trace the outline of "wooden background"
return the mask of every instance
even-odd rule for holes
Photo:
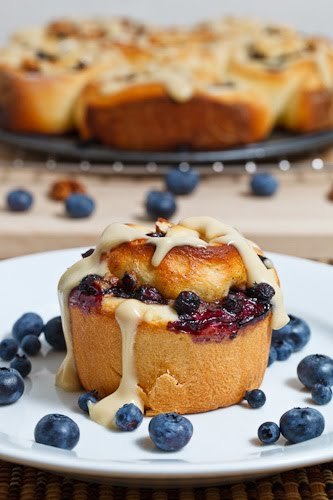
[[[69,176],[80,179],[87,186],[89,194],[96,200],[97,206],[95,213],[89,219],[77,220],[68,218],[65,214],[63,203],[49,200],[47,193],[54,181],[66,177],[63,173],[47,171],[45,163],[29,161],[29,167],[22,166],[21,162],[13,161],[3,153],[0,165],[0,259],[34,252],[78,246],[89,247],[94,245],[98,236],[105,226],[114,221],[135,222],[147,222],[143,205],[146,192],[153,188],[163,189],[163,179],[159,177],[145,177],[103,176],[83,173]],[[222,173],[218,175],[203,177],[198,188],[193,194],[177,198],[178,210],[172,220],[194,215],[210,215],[233,225],[267,250],[316,259],[330,259],[333,255],[333,202],[328,200],[327,195],[333,184],[333,169],[328,166],[320,170],[309,168],[293,168],[286,172],[274,170],[280,181],[280,189],[273,198],[261,198],[250,196],[248,188],[249,174],[235,175]],[[12,213],[7,211],[5,200],[8,190],[21,187],[31,190],[35,198],[34,207],[27,213]]]

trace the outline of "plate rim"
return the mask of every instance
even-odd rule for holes
[[[284,453],[284,448],[279,448],[273,463],[264,459],[261,455],[255,456],[251,459],[232,459],[228,462],[190,462],[182,461],[181,470],[175,471],[174,461],[165,460],[163,466],[165,471],[161,471],[161,459],[157,459],[155,463],[149,459],[141,461],[125,462],[114,460],[98,460],[76,457],[73,461],[73,456],[66,455],[66,451],[57,449],[57,453],[52,454],[52,449],[43,445],[37,445],[38,454],[29,448],[19,449],[16,444],[12,446],[1,442],[0,453],[1,459],[50,471],[91,476],[119,480],[127,479],[148,480],[184,480],[192,478],[194,483],[198,480],[203,479],[233,478],[245,476],[266,475],[292,468],[308,466],[325,462],[333,458],[333,446],[320,447],[313,449],[311,444],[320,440],[329,440],[329,445],[333,445],[333,432],[306,442],[293,445],[293,448]],[[0,262],[0,270],[10,262],[20,261],[24,260],[74,252],[79,254],[83,248],[70,248],[65,249],[33,253],[6,259]],[[279,253],[267,252],[273,259],[298,261],[301,265],[311,266],[313,270],[325,268],[328,272],[333,273],[333,266],[323,263]],[[313,450],[304,456],[298,452],[300,447]],[[48,451],[47,456],[40,451]],[[171,455],[177,459],[177,454]]]

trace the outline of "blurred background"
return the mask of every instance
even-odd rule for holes
[[[167,161],[160,165],[159,160],[148,158],[135,168],[137,157],[133,154],[130,168],[122,158],[103,162],[84,157],[84,148],[81,158],[66,158],[55,153],[47,136],[43,143],[43,153],[32,152],[18,141],[0,140],[0,238],[7,243],[0,246],[0,258],[34,252],[77,246],[93,246],[101,230],[110,222],[117,220],[141,222],[152,218],[146,212],[147,195],[151,190],[164,191],[168,188],[165,176],[172,167]],[[258,162],[249,155],[229,168],[228,162],[216,157],[205,163],[187,161],[186,154],[179,163],[185,172],[193,167],[200,180],[191,194],[175,196],[176,209],[172,218],[176,220],[185,216],[202,214],[214,216],[232,224],[268,250],[328,261],[333,258],[332,147],[333,135],[329,135],[324,148],[309,148],[307,140],[298,144],[299,155],[296,159],[282,153],[269,160]],[[333,36],[332,20],[333,6],[331,0],[270,2],[263,0],[232,1],[204,0],[112,0],[58,0],[52,3],[41,0],[3,0],[0,5],[0,41],[3,45],[11,33],[20,29],[48,22],[53,19],[66,16],[77,18],[95,16],[127,15],[134,18],[163,25],[187,24],[228,15],[253,17],[275,23],[287,24],[305,33]],[[50,191],[55,183],[62,180],[79,182],[94,202],[95,208],[91,217],[83,218],[68,217],[63,204],[50,199]],[[7,194],[18,188],[27,189],[33,196],[33,207],[26,213],[14,213],[8,209]],[[277,188],[273,196],[255,196],[251,189],[252,175],[266,171],[275,178]],[[331,85],[328,91],[331,99],[333,94]]]
[[[42,0],[2,0],[0,8],[1,17],[0,22],[1,28],[0,35],[2,42],[10,32],[24,26],[37,24],[48,20],[52,17],[57,17],[65,15],[75,16],[98,15],[129,15],[162,24],[181,23],[191,23],[212,17],[228,14],[242,15],[259,17],[265,20],[286,23],[310,33],[322,33],[328,35],[332,33],[332,22],[333,6],[331,0],[317,0],[313,2],[306,2],[302,0],[292,0],[277,2],[261,0],[234,0],[230,1],[210,0],[170,0],[166,2],[161,0],[58,0],[54,2]]]

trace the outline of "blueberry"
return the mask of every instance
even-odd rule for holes
[[[118,428],[122,431],[132,431],[139,427],[142,422],[143,418],[143,413],[135,404],[131,403],[130,404],[126,404],[121,407],[117,412],[115,416],[115,422]]]
[[[7,196],[7,205],[9,210],[19,212],[27,211],[32,206],[33,200],[33,196],[28,190],[19,189],[9,192]]]
[[[151,419],[148,429],[150,437],[156,447],[164,451],[177,451],[185,446],[191,439],[193,432],[193,427],[191,422],[186,418],[176,413],[164,413],[156,416]]]
[[[14,339],[10,338],[6,338],[0,342],[0,358],[4,361],[11,361],[17,353],[19,347],[18,342]]]
[[[11,404],[18,400],[22,395],[24,391],[24,382],[22,377],[18,371],[12,368],[6,368],[2,367],[0,370],[0,405],[4,405]]]
[[[258,389],[253,389],[255,390],[248,391],[246,392],[245,397],[244,399],[248,402],[249,406],[256,409],[261,407],[265,404],[266,400],[266,396],[264,392],[262,390]]]
[[[327,404],[331,401],[332,397],[332,390],[329,386],[321,384],[315,384],[311,391],[312,398],[315,403],[319,405],[323,405]]]
[[[32,367],[31,361],[24,355],[21,355],[23,356],[17,354],[13,360],[10,364],[10,367],[17,370],[20,373],[23,378],[27,377],[31,371]]]
[[[80,437],[80,433],[78,425],[70,418],[64,415],[58,414],[47,414],[36,425],[34,433],[35,441],[42,444],[68,450],[72,450],[77,444]]]
[[[277,352],[274,346],[271,346],[270,348],[268,362],[267,366],[269,366],[273,364],[277,359]]]
[[[149,191],[147,195],[145,204],[147,213],[151,219],[152,218],[154,220],[160,217],[168,219],[175,213],[176,209],[176,202],[173,194],[169,192]]]
[[[257,173],[257,174],[253,175],[250,181],[250,187],[253,194],[257,196],[271,196],[277,191],[279,183],[275,176],[267,172]]]
[[[195,313],[198,309],[200,305],[200,297],[196,293],[189,291],[182,291],[176,298],[174,303],[174,307],[179,315],[190,315]]]
[[[291,443],[298,443],[320,436],[324,430],[325,424],[323,415],[317,410],[310,408],[294,408],[283,414],[280,420],[280,430],[282,435]]]
[[[86,218],[90,216],[93,212],[95,208],[95,204],[94,200],[90,197],[84,194],[75,193],[67,197],[65,201],[65,207],[67,215],[72,218]]]
[[[261,283],[257,283],[247,290],[247,294],[248,296],[257,298],[259,301],[264,302],[270,302],[274,295],[275,295],[275,291],[273,287],[267,283],[263,282]]]
[[[273,345],[276,351],[277,355],[277,360],[280,361],[284,361],[288,359],[290,359],[289,358],[293,352],[294,348],[292,344],[289,340],[281,340],[273,342]]]
[[[184,171],[178,168],[171,168],[168,172],[165,178],[167,189],[171,192],[176,195],[184,195],[189,194],[194,191],[198,184],[199,180],[199,174],[195,171],[191,169]]]
[[[27,354],[31,356],[37,355],[39,352],[41,348],[41,343],[38,337],[34,335],[28,335],[23,338],[21,343],[20,346],[23,351]]]
[[[49,320],[46,324],[44,328],[45,339],[54,349],[58,351],[62,351],[66,350],[66,344],[63,331],[61,317],[57,316]]]
[[[280,431],[279,427],[276,423],[268,421],[261,424],[259,428],[258,429],[258,437],[261,442],[265,444],[272,444],[276,442],[279,438],[280,435]]]
[[[308,342],[310,338],[311,332],[308,324],[303,320],[293,315],[289,315],[290,321],[285,326],[278,330],[273,331],[273,340],[278,340],[287,339],[291,340],[294,346],[294,351],[296,352],[301,350]]]
[[[31,334],[39,336],[43,329],[44,324],[42,318],[36,313],[29,312],[24,314],[15,322],[13,326],[12,333],[13,337],[19,342],[21,342],[24,336]]]
[[[297,374],[299,379],[306,387],[311,388],[318,384],[322,384],[326,385],[331,386],[333,385],[333,359],[325,355],[317,354],[307,356],[298,364],[297,369]]]
[[[98,401],[98,394],[96,390],[92,390],[92,391],[87,392],[79,396],[78,403],[79,406],[81,410],[87,413],[89,413],[88,401],[94,404]]]
[[[149,286],[145,285],[142,285],[135,291],[134,296],[135,299],[150,304],[156,303],[161,304],[166,304],[165,300],[159,291],[154,287]]]

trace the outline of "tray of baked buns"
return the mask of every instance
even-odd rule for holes
[[[333,143],[333,42],[323,37],[306,36],[289,27],[245,18],[228,17],[186,27],[158,27],[126,18],[73,20],[60,19],[40,27],[16,32],[0,50],[0,141],[38,151],[81,159],[103,161],[145,162],[149,161],[168,162],[188,161],[202,163],[214,161],[238,161],[289,156],[324,147]]]

